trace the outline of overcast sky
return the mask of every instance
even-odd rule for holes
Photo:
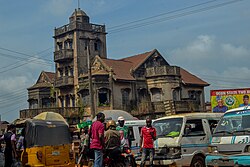
[[[80,0],[80,8],[84,10],[90,18],[91,23],[102,24],[106,25],[107,33],[107,50],[109,58],[117,59],[149,51],[153,49],[157,49],[171,65],[176,65],[181,67],[196,75],[205,81],[211,84],[206,90],[206,101],[210,100],[209,93],[211,89],[226,89],[250,87],[250,69],[249,65],[250,51],[250,9],[250,0],[153,0]],[[12,1],[0,0],[0,78],[0,113],[3,120],[11,121],[19,117],[19,110],[28,108],[27,95],[27,88],[33,85],[36,81],[41,71],[54,71],[53,54],[53,38],[54,28],[68,24],[68,19],[78,5],[77,0],[38,0]]]

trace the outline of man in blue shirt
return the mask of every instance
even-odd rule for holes
[[[243,104],[240,104],[239,107],[248,106],[250,106],[249,101],[249,96],[248,95],[244,95],[243,98]]]
[[[213,112],[217,112],[215,113],[220,112],[226,112],[228,109],[228,107],[223,104],[223,100],[221,98],[217,98],[217,107],[216,105],[213,109]]]

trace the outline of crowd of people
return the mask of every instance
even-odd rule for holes
[[[82,164],[82,160],[87,162],[93,160],[94,164],[94,167],[103,167],[103,159],[104,153],[109,155],[111,158],[115,159],[117,155],[121,154],[124,148],[129,148],[131,145],[131,141],[129,138],[129,128],[125,124],[125,119],[121,115],[118,119],[118,124],[113,120],[109,120],[105,123],[105,115],[101,112],[96,115],[97,120],[89,127],[88,126],[81,129],[80,140],[80,155],[78,159],[78,164]],[[24,146],[24,141],[23,137],[24,129],[22,131],[17,142],[16,137],[16,127],[12,124],[8,126],[7,131],[0,139],[2,141],[4,141],[6,145],[4,151],[5,163],[5,167],[10,167],[14,163],[14,159],[18,159],[18,150],[22,150]],[[141,167],[145,166],[145,161],[148,155],[149,156],[150,162],[150,166],[153,166],[154,148],[154,141],[156,138],[156,129],[152,125],[152,121],[149,117],[145,122],[145,126],[141,130],[140,150],[142,154],[141,163]]]
[[[96,116],[97,120],[89,127],[88,134],[85,128],[83,135],[81,135],[81,141],[82,145],[81,150],[81,157],[85,157],[83,159],[87,161],[93,158],[94,163],[94,167],[102,167],[104,162],[103,157],[104,157],[104,153],[109,155],[113,159],[115,159],[117,155],[121,154],[124,148],[129,148],[131,145],[131,141],[129,137],[129,128],[125,124],[125,120],[123,116],[118,117],[118,125],[114,120],[110,120],[105,123],[105,115],[102,113],[98,113]],[[140,151],[142,155],[140,167],[144,167],[147,156],[149,156],[150,162],[150,166],[153,167],[154,149],[154,141],[156,138],[156,129],[152,125],[152,121],[149,117],[145,122],[145,126],[141,130]]]

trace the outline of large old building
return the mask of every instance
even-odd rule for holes
[[[69,19],[69,24],[56,28],[54,33],[55,49],[54,53],[55,73],[43,72],[40,75],[37,83],[28,89],[29,99],[29,109],[20,111],[21,118],[32,117],[38,113],[50,110],[58,112],[73,122],[77,122],[79,118],[85,115],[90,115],[89,110],[91,99],[89,88],[88,61],[90,63],[92,72],[91,79],[92,77],[93,96],[94,102],[93,107],[96,112],[105,109],[121,109],[131,113],[135,116],[142,117],[149,115],[153,115],[157,117],[164,115],[187,112],[198,112],[205,111],[204,87],[209,85],[209,84],[180,67],[170,65],[156,49],[140,54],[117,60],[107,58],[106,51],[106,37],[105,26],[90,23],[89,18],[86,13],[79,9],[76,9]]]

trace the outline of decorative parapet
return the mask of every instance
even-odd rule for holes
[[[30,109],[25,109],[20,111],[20,118],[26,119],[27,118],[32,118],[39,114],[43,112],[55,112],[61,114],[64,118],[77,117],[78,117],[80,109],[80,107],[63,107],[65,108],[60,107],[56,107],[54,108],[46,108]]]
[[[154,67],[146,68],[146,77],[165,76],[163,75],[172,76],[180,76],[180,67],[174,66],[161,66],[157,67]]]
[[[174,101],[175,111],[176,115],[178,113],[183,113],[198,112],[204,112],[204,109],[203,108],[198,101],[192,100],[183,100],[179,101]]]
[[[105,27],[104,25],[90,24],[83,24],[80,22],[72,22],[72,23],[64,25],[65,26],[60,27],[55,29],[55,33],[54,31],[55,36],[57,36],[61,35],[70,31],[77,30],[92,31],[96,32],[100,32],[105,33]]]
[[[56,79],[55,83],[55,87],[71,86],[75,85],[74,84],[74,77],[72,76],[62,76],[64,77],[60,77]]]
[[[74,58],[73,55],[73,49],[64,49],[56,51],[54,53],[54,61],[57,62],[69,60],[72,60]]]

